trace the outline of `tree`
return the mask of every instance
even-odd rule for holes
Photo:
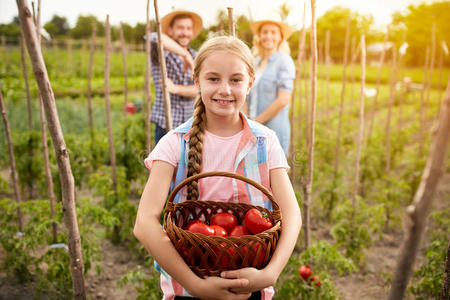
[[[370,27],[373,23],[373,16],[364,16],[350,10],[350,9],[337,6],[328,11],[317,20],[317,28],[318,44],[325,44],[326,31],[330,29],[333,38],[330,42],[330,56],[333,61],[342,61],[345,41],[345,35],[348,21],[350,18],[350,35],[351,37],[355,36],[359,38],[364,32],[365,36],[367,45],[368,44],[375,40],[377,36],[375,32],[371,31]]]
[[[62,17],[57,15],[54,15],[51,20],[44,25],[44,28],[50,35],[53,38],[64,36],[69,32],[69,25],[66,17]]]
[[[12,38],[13,37],[19,39],[20,33],[20,29],[17,17],[14,17],[13,21],[7,24],[0,24],[0,36],[4,36]]]
[[[404,14],[397,12],[393,14],[393,18],[392,25],[406,29],[406,41],[409,46],[405,55],[405,62],[409,65],[419,66],[424,64],[425,57],[423,53],[427,45],[431,45],[433,23],[436,23],[436,40],[439,45],[444,40],[449,46],[450,42],[450,37],[448,33],[450,32],[450,22],[448,22],[448,15],[450,15],[450,1],[440,1],[429,4],[423,3],[416,6],[412,5],[408,6],[407,10]],[[402,34],[394,35],[397,47],[402,43]],[[447,57],[443,64],[450,65],[450,61]]]
[[[96,25],[97,29],[97,36],[104,36],[105,34],[105,28],[103,23],[97,20],[98,19],[94,16],[90,15],[91,16],[79,16],[76,23],[75,27],[71,29],[70,33],[73,38],[78,39],[87,39],[91,36],[94,24]]]
[[[287,5],[287,2],[285,2],[281,4],[278,9],[278,12],[282,21],[285,22],[290,13],[291,9],[292,8]]]

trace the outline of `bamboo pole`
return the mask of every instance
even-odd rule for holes
[[[422,157],[423,153],[424,134],[425,120],[426,117],[425,112],[425,104],[424,97],[427,86],[428,76],[428,71],[430,51],[430,47],[428,46],[427,45],[425,62],[424,69],[424,74],[421,93],[420,100],[419,120],[419,157]]]
[[[233,8],[231,7],[227,7],[228,12],[229,24],[229,33],[230,35],[235,37],[236,36],[234,20],[233,19]]]
[[[400,249],[398,258],[393,277],[388,300],[394,300],[403,299],[407,286],[413,270],[413,266],[419,249],[424,230],[426,226],[426,221],[434,200],[434,196],[443,173],[447,156],[448,145],[450,140],[450,78],[449,78],[445,97],[436,132],[433,135],[433,139],[427,162],[423,172],[420,184],[417,190],[412,204],[406,208],[405,233]]]
[[[126,108],[128,101],[128,79],[127,70],[126,55],[127,49],[126,51],[126,46],[124,38],[123,25],[121,21],[120,24],[120,38],[121,44],[122,60],[123,64],[124,82],[124,102],[123,109],[124,121],[126,122],[127,113],[126,112]]]
[[[304,1],[303,22],[303,26],[301,32],[301,38],[299,42],[296,71],[296,74],[294,82],[293,89],[290,101],[290,125],[291,129],[290,134],[289,160],[290,161],[291,169],[289,175],[292,183],[294,182],[295,176],[295,152],[294,154],[295,148],[294,142],[295,132],[294,120],[295,116],[295,102],[297,90],[297,86],[299,85],[299,80],[301,76],[301,69],[303,58],[303,53],[305,45],[305,23],[306,7]],[[301,116],[298,117],[301,118]]]
[[[400,51],[401,47],[398,51],[398,58],[397,67],[398,69],[397,76],[400,81],[403,82],[404,74],[404,54],[406,53],[406,49],[405,51]],[[405,99],[405,94],[404,92],[400,94],[398,106],[398,110],[397,127],[398,130],[401,130],[401,124],[403,116],[403,106]],[[401,48],[406,42],[406,31],[404,31],[403,33],[402,44]]]
[[[30,92],[29,84],[28,79],[28,75],[26,63],[26,58],[24,40],[23,32],[21,30],[20,39],[21,61],[23,77],[24,77],[26,95],[27,101],[28,123],[28,127],[31,132],[33,130],[32,113],[32,108]]]
[[[361,59],[361,79],[360,100],[359,123],[359,132],[357,141],[356,160],[355,174],[354,183],[353,196],[352,198],[354,211],[356,212],[357,198],[359,187],[360,175],[359,177],[361,155],[364,139],[364,90],[365,86],[366,64],[366,55],[365,40],[365,36],[366,35],[362,34],[360,43]]]
[[[66,74],[72,74],[73,70],[72,71],[73,65],[73,44],[72,39],[68,38],[66,41],[66,46],[68,55],[67,60],[67,69]]]
[[[334,182],[336,183],[338,175],[340,159],[339,154],[340,156],[340,143],[342,126],[342,122],[344,103],[346,83],[346,72],[348,57],[349,40],[350,34],[350,30],[351,20],[349,17],[347,24],[345,39],[344,53],[343,66],[342,85],[340,99],[339,113],[338,126],[336,142],[335,147],[335,151],[334,174]]]
[[[351,71],[350,70],[351,75],[350,94],[350,99],[352,103],[354,99],[354,95],[355,75],[355,61],[356,63],[355,53],[357,48],[356,43],[356,36],[353,36],[351,42],[351,56],[350,54],[351,59],[350,63]]]
[[[97,28],[95,23],[94,23],[91,36],[90,47],[89,63],[88,72],[87,93],[88,115],[89,120],[90,138],[90,145],[93,157],[95,158],[95,153],[94,149],[95,141],[95,136],[93,116],[92,103],[92,84],[93,70],[93,66],[95,51],[95,44],[96,32]]]
[[[145,81],[145,107],[144,111],[145,117],[146,147],[146,155],[149,154],[152,147],[150,124],[151,106],[151,95],[150,84],[151,64],[150,41],[150,0],[147,0],[146,19],[146,35],[145,46],[146,58]]]
[[[442,83],[442,79],[443,61],[443,56],[444,52],[442,48],[440,50],[438,67],[439,69],[439,96],[438,112],[440,112],[442,103],[442,89],[443,91]],[[439,117],[439,114],[438,115]]]
[[[22,28],[38,86],[43,99],[48,125],[52,139],[59,169],[62,189],[62,196],[65,225],[68,232],[68,243],[70,258],[73,294],[73,299],[86,299],[86,295],[83,271],[84,267],[81,249],[80,236],[76,219],[75,200],[75,187],[67,148],[64,139],[56,108],[55,100],[48,75],[34,28],[30,10],[25,0],[16,0],[19,12],[20,24]]]
[[[326,32],[325,51],[325,58],[326,78],[326,114],[327,118],[329,117],[330,109],[330,93],[329,89],[330,77],[330,59],[331,61],[330,54],[330,32],[329,28]]]
[[[52,219],[56,216],[55,205],[55,199],[53,179],[52,177],[50,165],[49,155],[47,143],[46,122],[44,109],[42,97],[39,91],[39,103],[40,117],[41,137],[43,148],[44,167],[47,183],[47,193],[49,198],[50,204],[50,215]],[[41,45],[40,22],[41,1],[38,0],[37,16],[35,20],[36,30],[36,35],[38,40],[38,44]],[[56,243],[57,241],[57,226],[56,222],[52,222],[52,234],[53,242]]]
[[[0,85],[0,106],[2,117],[4,124],[8,145],[9,155],[10,157],[11,175],[13,186],[14,193],[15,197],[15,200],[19,205],[22,201],[22,199],[19,186],[18,175],[17,171],[13,146],[11,135],[4,102]],[[17,208],[17,214],[18,220],[17,218],[18,223],[19,231],[22,232],[24,227],[23,214],[20,205]]]
[[[384,39],[383,48],[379,59],[378,66],[376,85],[376,92],[375,96],[373,100],[372,109],[369,122],[369,127],[367,137],[368,143],[370,143],[371,138],[372,134],[374,121],[376,113],[376,107],[379,94],[381,78],[381,74],[383,66],[384,66],[385,52],[385,45],[387,44],[389,35],[389,27],[388,27],[385,34]]]
[[[165,113],[166,132],[172,130],[172,117],[171,110],[170,95],[167,89],[167,85],[166,81],[167,77],[167,72],[165,59],[162,41],[161,36],[161,26],[159,17],[158,4],[158,0],[154,0],[155,17],[158,37],[158,52],[162,78],[161,79],[162,85],[162,89],[164,101]]]
[[[312,192],[314,160],[314,151],[315,125],[317,89],[317,46],[316,23],[316,17],[315,13],[316,5],[315,0],[311,0],[311,10],[312,14],[311,31],[311,112],[310,116],[311,116],[309,131],[310,142],[308,154],[308,173],[304,190],[306,191],[304,205],[305,233],[305,247],[308,248],[311,242],[310,213],[310,207],[312,200]]]

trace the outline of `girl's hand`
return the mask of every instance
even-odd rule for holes
[[[248,284],[248,280],[244,279],[228,279],[212,276],[214,277],[206,277],[196,284],[194,289],[191,291],[187,290],[192,296],[206,300],[244,300],[248,299],[252,294],[247,292],[242,292],[238,294],[232,292],[232,290],[245,288]]]
[[[221,273],[221,278],[234,279],[248,279],[248,285],[239,287],[233,287],[230,291],[238,294],[245,293],[250,293],[261,290],[265,288],[275,284],[276,280],[266,269],[259,270],[255,268],[250,267],[240,269],[231,271],[225,271]]]

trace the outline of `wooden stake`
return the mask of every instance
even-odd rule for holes
[[[126,109],[128,101],[128,79],[127,72],[126,53],[127,51],[124,37],[123,26],[122,22],[120,22],[120,38],[121,44],[122,60],[123,64],[124,82],[124,99],[123,110],[124,120],[126,123],[127,112],[126,114]]]
[[[378,68],[376,84],[376,93],[374,99],[373,98],[372,110],[369,123],[368,135],[367,137],[368,143],[370,143],[373,127],[376,111],[377,100],[379,95],[379,91],[381,79],[381,74],[384,63],[385,53],[385,46],[387,43],[389,35],[389,28],[387,28],[386,31],[384,38],[383,48],[380,56],[378,64]]]
[[[290,161],[291,169],[289,175],[292,183],[294,182],[295,176],[295,159],[294,155],[295,147],[295,143],[294,139],[295,135],[295,130],[294,121],[295,115],[294,115],[296,107],[295,106],[295,102],[297,90],[296,89],[299,84],[299,80],[301,76],[301,68],[304,54],[303,53],[305,45],[305,27],[304,25],[305,23],[306,5],[304,1],[303,22],[303,26],[300,34],[301,38],[299,42],[296,71],[296,74],[294,82],[293,89],[290,101],[290,125],[291,129],[290,134],[289,160]],[[301,116],[298,117],[301,118]]]
[[[236,36],[235,30],[235,26],[233,18],[233,8],[231,7],[227,7],[228,12],[229,24],[229,32],[231,36]]]
[[[442,89],[443,91],[442,83],[442,79],[443,61],[443,56],[444,52],[442,48],[440,49],[439,62],[439,105],[438,110],[440,113],[442,102]],[[438,115],[439,117],[439,114]]]
[[[327,118],[329,117],[330,109],[330,102],[329,104],[330,96],[329,90],[330,76],[330,71],[329,69],[331,57],[330,59],[330,30],[326,31],[325,51],[325,57],[326,77],[326,114]]]
[[[21,60],[22,70],[25,84],[25,88],[27,100],[28,121],[28,127],[31,132],[33,130],[32,113],[32,108],[30,92],[29,84],[28,79],[28,75],[26,63],[26,58],[24,40],[23,32],[21,30],[20,40]]]
[[[4,123],[6,136],[7,138],[9,154],[10,157],[11,175],[16,203],[20,204],[22,201],[19,185],[19,181],[16,166],[15,158],[12,140],[10,130],[9,123],[7,117],[4,101],[2,96],[1,85],[0,88],[0,106],[2,117]],[[20,232],[23,232],[24,226],[23,216],[22,211],[20,205],[17,208],[18,225]]]
[[[167,74],[166,65],[163,47],[161,36],[161,24],[160,24],[157,0],[154,0],[155,16],[158,38],[158,52],[162,78],[161,77],[162,85],[162,89],[164,101],[165,113],[166,132],[172,130],[172,119],[170,99],[170,95],[167,89],[167,82],[166,84]]]
[[[345,41],[344,55],[343,66],[342,85],[340,99],[340,101],[338,127],[336,142],[335,147],[335,152],[334,175],[334,182],[338,181],[337,180],[339,167],[340,143],[342,123],[343,112],[344,106],[345,91],[346,85],[346,72],[348,57],[349,39],[350,35],[350,31],[351,19],[349,18],[347,22]]]
[[[47,183],[47,193],[49,198],[50,204],[50,215],[52,219],[56,216],[55,205],[55,200],[54,187],[53,180],[51,172],[49,155],[47,143],[46,123],[45,114],[44,110],[42,97],[39,91],[39,98],[40,119],[41,131],[41,139],[43,147],[44,166]],[[38,0],[38,12],[36,20],[35,18],[36,31],[36,35],[38,40],[38,44],[41,45],[40,22],[41,1]],[[52,231],[53,243],[57,243],[57,226],[56,222],[52,222]]]
[[[362,34],[360,43],[361,57],[361,81],[360,100],[359,123],[359,132],[357,141],[356,160],[355,174],[354,183],[353,196],[352,198],[354,211],[356,212],[357,201],[357,197],[359,188],[359,184],[360,178],[359,179],[360,163],[361,155],[364,137],[364,92],[365,86],[366,64],[366,55],[365,40],[365,36],[366,35]]]
[[[446,260],[445,261],[444,275],[442,287],[441,300],[448,300],[450,297],[450,243],[449,241],[447,248]]]
[[[91,85],[93,74],[93,66],[95,51],[95,46],[96,30],[97,28],[95,23],[94,22],[93,26],[90,44],[90,48],[89,63],[88,71],[87,94],[88,111],[89,123],[90,132],[91,146],[91,150],[94,157],[95,155],[94,147],[95,143],[95,137],[94,126],[92,106],[92,102],[91,95],[92,93],[91,88],[92,90]]]
[[[390,80],[390,93],[388,105],[388,111],[386,121],[386,125],[385,129],[386,135],[386,176],[388,179],[390,174],[391,168],[391,147],[390,149],[391,143],[391,116],[392,108],[396,95],[395,87],[397,80],[397,51],[395,46],[393,46],[392,51],[392,72]]]
[[[427,111],[428,107],[430,104],[430,93],[433,86],[432,79],[434,71],[435,60],[436,50],[436,23],[433,23],[432,28],[432,34],[431,53],[430,62],[428,76],[426,91],[426,103],[424,107],[425,111],[424,114],[426,119],[427,115]]]
[[[398,258],[393,277],[388,300],[394,300],[403,299],[409,280],[412,274],[414,262],[418,252],[425,227],[427,218],[432,206],[437,188],[444,171],[450,137],[450,78],[449,78],[445,97],[436,132],[434,132],[432,144],[426,165],[423,172],[420,184],[417,190],[412,204],[406,208],[405,225],[405,233],[403,241],[401,245]]]
[[[73,299],[86,299],[86,295],[83,272],[84,268],[81,249],[81,241],[76,218],[75,201],[75,187],[67,148],[64,139],[56,108],[54,94],[48,76],[36,34],[30,10],[25,0],[16,0],[19,12],[20,24],[23,30],[27,47],[31,60],[34,72],[43,101],[47,120],[53,143],[59,169],[62,189],[62,197],[65,225],[68,231],[68,243],[70,258],[73,294]]]
[[[315,124],[317,89],[317,47],[316,24],[315,8],[316,8],[315,0],[311,0],[312,23],[311,24],[311,112],[310,116],[311,116],[309,132],[310,141],[308,155],[308,173],[305,186],[306,191],[304,205],[305,233],[305,247],[308,248],[311,242],[310,213],[310,207],[312,200],[313,169],[314,167],[314,150],[315,128]]]
[[[425,117],[426,119],[425,110],[425,104],[424,97],[428,79],[428,68],[430,52],[430,47],[428,46],[427,45],[425,62],[424,69],[424,74],[421,93],[420,100],[419,120],[419,157],[422,157],[423,153],[424,133],[423,133],[425,125]]]
[[[147,0],[146,23],[146,35],[145,46],[146,58],[145,81],[145,103],[144,110],[145,117],[146,147],[146,156],[150,154],[150,150],[152,149],[152,145],[150,125],[151,105],[151,91],[150,87],[151,65],[150,40],[150,0]]]

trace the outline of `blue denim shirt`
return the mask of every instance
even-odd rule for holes
[[[287,54],[277,51],[269,58],[265,69],[262,74],[258,74],[249,96],[249,114],[250,118],[254,118],[263,112],[277,97],[279,91],[285,91],[290,92],[293,88],[293,81],[295,78],[295,65],[291,57]],[[263,124],[275,131],[285,154],[287,155],[289,147],[290,137],[289,105],[287,105],[273,118]],[[258,56],[255,61],[257,68],[261,60]]]

